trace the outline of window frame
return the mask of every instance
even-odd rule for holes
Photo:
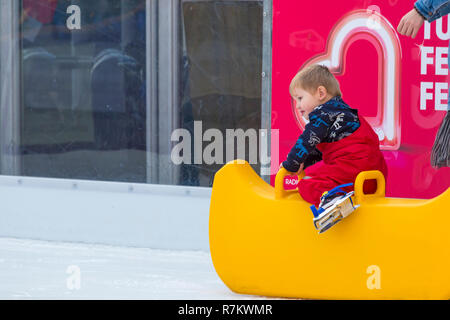
[[[21,170],[19,152],[20,130],[20,61],[19,34],[19,2],[15,0],[4,0],[0,2],[0,20],[2,23],[0,26],[0,39],[2,39],[2,44],[0,47],[0,114],[1,123],[0,142],[0,165],[2,175],[20,175]]]

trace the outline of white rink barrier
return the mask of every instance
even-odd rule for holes
[[[91,181],[4,176],[0,176],[0,237],[32,239],[54,241],[77,242],[162,249],[209,251],[208,230],[209,209],[211,193],[211,188]]]

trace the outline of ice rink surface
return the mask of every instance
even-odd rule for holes
[[[0,299],[143,299],[180,300],[229,299],[267,299],[259,296],[238,295],[232,292],[226,287],[216,274],[209,253],[192,251],[171,251],[86,244],[49,242],[42,241],[0,238]]]

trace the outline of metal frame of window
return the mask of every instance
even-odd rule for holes
[[[160,0],[158,4],[158,99],[158,152],[159,184],[177,184],[178,180],[177,168],[172,162],[170,157],[172,148],[171,136],[173,131],[178,128],[178,112],[176,112],[179,105],[179,63],[180,59],[179,48],[179,0]]]
[[[263,43],[262,88],[261,126],[261,129],[265,129],[267,133],[267,136],[260,136],[260,141],[266,140],[267,151],[260,148],[260,159],[268,158],[271,159],[271,115],[272,107],[271,105],[272,97],[272,27],[273,5],[272,0],[263,0]],[[271,160],[269,164],[264,165],[261,162],[261,169],[260,176],[268,183],[270,183],[270,178]]]
[[[20,174],[20,159],[18,154],[20,131],[20,71],[19,62],[20,58],[19,39],[19,1],[13,0],[2,0],[0,3],[0,21],[2,21],[0,28],[0,38],[2,42],[0,48],[0,117],[1,121],[0,146],[0,156],[1,174],[8,175],[16,175]]]
[[[147,183],[153,184],[157,184],[159,175],[158,142],[158,90],[158,68],[158,51],[158,38],[156,31],[158,28],[158,16],[157,12],[158,8],[158,0],[147,0],[146,3],[146,64],[146,100],[146,112],[146,124],[147,131],[146,135],[147,151]]]

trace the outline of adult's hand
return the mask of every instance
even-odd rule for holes
[[[397,30],[399,34],[409,37],[415,38],[418,32],[422,26],[424,22],[424,18],[415,10],[417,9],[413,9],[407,13],[401,20],[398,26]]]

